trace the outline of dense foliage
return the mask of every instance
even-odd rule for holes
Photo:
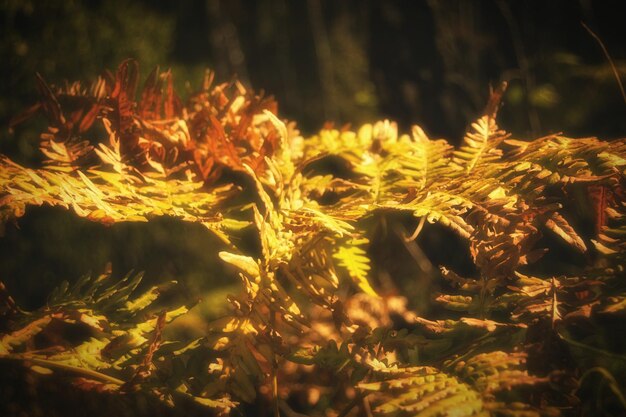
[[[249,409],[244,404],[256,404],[259,414],[472,416],[617,415],[626,411],[626,403],[618,382],[626,377],[622,318],[626,311],[624,268],[626,221],[626,140],[606,142],[593,138],[573,139],[556,134],[529,141],[513,138],[497,126],[496,115],[506,85],[494,90],[482,116],[473,123],[457,150],[444,139],[430,139],[418,125],[408,134],[400,134],[394,122],[384,121],[354,129],[328,126],[312,137],[302,138],[294,124],[279,119],[275,101],[246,90],[238,81],[216,85],[209,71],[198,90],[183,102],[174,91],[171,72],[152,71],[138,95],[138,63],[128,60],[113,74],[107,72],[88,87],[75,82],[52,88],[38,76],[41,101],[13,121],[19,124],[37,112],[44,112],[50,124],[39,140],[43,159],[40,167],[24,167],[4,156],[0,160],[0,195],[2,222],[17,222],[31,205],[60,206],[97,223],[142,222],[165,216],[202,225],[225,244],[218,256],[241,278],[240,292],[228,296],[232,312],[210,324],[208,334],[196,340],[171,340],[163,336],[168,324],[191,308],[167,297],[175,282],[137,290],[143,275],[132,272],[119,281],[107,271],[96,277],[86,276],[58,288],[41,309],[25,312],[1,286],[0,359],[17,363],[48,378],[71,380],[75,389],[122,396],[147,395],[175,407],[194,402],[218,413]],[[375,277],[377,250],[390,234],[398,235],[423,272],[414,277],[416,287],[425,279],[441,280],[442,294],[426,294],[428,308],[414,309],[412,299],[387,291],[395,276]],[[415,241],[434,224],[443,225],[465,243],[475,268],[465,276],[444,262],[437,271]],[[559,263],[545,255],[550,248],[572,257]],[[406,234],[405,224],[416,228]]]

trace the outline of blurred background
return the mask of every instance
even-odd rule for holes
[[[139,59],[144,76],[156,65],[173,69],[182,96],[187,82],[197,86],[204,68],[214,68],[220,81],[236,76],[254,89],[263,90],[277,98],[282,116],[297,121],[305,133],[315,132],[326,121],[357,124],[386,117],[397,121],[405,128],[417,122],[432,135],[458,141],[468,124],[485,105],[489,85],[504,80],[511,82],[500,124],[520,136],[533,136],[561,130],[573,136],[596,135],[609,139],[626,133],[626,109],[614,75],[597,41],[580,25],[583,21],[601,38],[622,75],[626,70],[626,33],[620,0],[531,0],[527,1],[487,0],[370,1],[366,0],[190,0],[174,1],[122,0],[62,1],[2,0],[0,8],[0,53],[2,57],[0,93],[0,120],[2,124],[35,99],[34,72],[39,71],[49,83],[93,79],[105,68],[114,69],[126,57]]]
[[[595,135],[607,140],[626,135],[626,107],[613,71],[599,44],[580,22],[585,22],[602,40],[621,76],[626,75],[626,26],[619,11],[623,1],[561,0],[504,0],[388,1],[274,0],[88,1],[66,0],[59,1],[0,0],[0,152],[20,161],[31,161],[38,151],[38,138],[45,121],[33,119],[8,132],[8,121],[37,100],[34,73],[39,72],[52,85],[68,80],[92,80],[105,68],[114,70],[125,57],[137,58],[144,78],[155,65],[172,68],[180,95],[199,85],[205,68],[215,69],[219,82],[236,76],[247,85],[277,97],[281,117],[297,121],[304,135],[314,133],[327,121],[355,126],[385,118],[394,119],[405,132],[413,124],[420,124],[431,137],[443,137],[458,145],[468,124],[483,110],[491,85],[509,81],[499,124],[519,138],[532,138],[558,131],[573,137]],[[63,279],[73,280],[87,272],[99,273],[110,260],[115,274],[121,276],[131,269],[146,271],[146,281],[179,279],[189,294],[203,294],[202,315],[208,319],[220,313],[227,291],[236,291],[236,278],[224,271],[216,256],[219,244],[200,227],[166,219],[150,224],[122,224],[111,227],[94,224],[57,209],[33,208],[15,225],[9,225],[0,241],[1,278],[24,306],[33,308],[43,304],[47,293]],[[438,231],[424,234],[422,245],[434,264],[445,263],[466,272],[472,265],[463,243],[456,252],[445,249],[454,236]],[[410,293],[429,293],[414,282],[415,271],[378,270],[404,282]],[[375,259],[382,262],[392,256],[382,247]],[[385,247],[398,248],[398,241]]]

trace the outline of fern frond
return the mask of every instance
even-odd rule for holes
[[[491,164],[500,160],[502,152],[498,147],[509,135],[499,129],[494,118],[486,114],[471,125],[472,130],[468,131],[460,148],[453,153],[453,162],[466,173],[470,173],[481,166]]]
[[[544,171],[540,171],[541,175],[545,177],[547,173],[551,173],[548,179],[550,183],[559,182],[565,183],[586,182],[594,182],[618,174],[626,162],[624,158],[624,139],[613,142],[606,142],[593,138],[573,139],[561,136],[552,135],[529,142],[514,140],[507,140],[506,144],[514,148],[506,155],[510,159],[540,165]]]
[[[491,223],[482,221],[476,229],[470,244],[470,249],[474,262],[481,269],[481,275],[488,277],[509,277],[520,266],[531,263],[543,255],[544,249],[533,249],[540,236],[537,227],[522,217],[512,217],[512,223],[506,226],[494,227]]]
[[[229,273],[239,277],[241,292],[227,297],[233,311],[209,324],[205,337],[188,341],[167,340],[163,331],[168,322],[187,312],[188,306],[172,306],[155,312],[171,283],[153,286],[139,294],[141,274],[131,274],[112,284],[109,274],[62,284],[48,299],[48,305],[30,314],[20,310],[0,286],[0,358],[19,361],[43,373],[61,371],[81,375],[80,384],[120,392],[138,388],[171,403],[181,398],[227,412],[237,405],[235,400],[263,405],[315,392],[341,402],[354,396],[348,407],[372,404],[375,415],[540,416],[553,414],[551,395],[535,395],[548,378],[533,376],[526,368],[526,350],[552,347],[534,340],[549,326],[552,337],[586,350],[622,360],[618,354],[585,344],[600,340],[596,317],[621,316],[626,309],[626,287],[620,279],[624,268],[626,140],[604,142],[594,138],[574,139],[553,135],[528,142],[510,139],[494,120],[502,89],[494,93],[485,115],[473,123],[458,150],[442,139],[432,140],[416,125],[411,136],[399,133],[397,125],[389,120],[365,125],[357,130],[325,128],[311,138],[302,138],[294,125],[279,119],[274,101],[255,94],[236,81],[214,86],[211,72],[186,104],[175,94],[171,72],[152,71],[138,97],[138,64],[130,60],[122,63],[114,77],[102,78],[86,88],[76,83],[52,89],[39,76],[40,106],[51,122],[41,137],[42,167],[24,167],[0,157],[0,221],[21,217],[29,205],[59,206],[93,221],[107,224],[166,216],[201,224],[230,244],[219,255]],[[419,293],[435,290],[446,293],[418,298],[376,293],[370,281],[373,266],[386,278],[385,266],[371,264],[367,236],[384,236],[394,211],[420,218],[419,232],[426,221],[441,224],[463,237],[477,271],[467,279],[442,267],[444,283],[420,262]],[[571,265],[571,274],[542,277],[531,266],[547,249],[538,246],[547,230],[587,257]],[[404,244],[414,259],[427,257],[419,249],[422,240]],[[243,242],[230,231],[251,226],[252,242]],[[59,328],[79,331],[76,339],[65,339]],[[346,296],[346,278],[361,290]],[[567,400],[572,405],[572,392],[554,386]],[[392,288],[397,277],[390,268],[389,279]],[[77,104],[71,108],[61,105],[69,99]],[[582,366],[562,373],[575,375]]]
[[[346,241],[343,245],[336,247],[333,258],[337,260],[339,265],[346,269],[349,275],[358,287],[367,294],[374,296],[378,296],[376,292],[369,283],[368,278],[370,268],[370,261],[365,250],[360,246],[369,243],[366,239],[353,240]]]
[[[509,352],[496,351],[477,355],[464,362],[457,363],[455,366],[455,373],[469,383],[484,395],[489,395],[495,392],[503,390],[508,390],[518,385],[534,385],[540,383],[547,382],[548,379],[529,375],[525,368],[526,358],[526,354],[519,352]]]
[[[441,192],[433,191],[419,197],[412,201],[405,203],[390,202],[378,204],[380,208],[405,211],[411,211],[415,217],[425,217],[431,223],[439,222],[443,225],[450,228],[465,238],[469,238],[474,229],[464,219],[462,215],[466,213],[471,206],[470,202],[461,196],[446,192]]]
[[[584,242],[580,236],[563,216],[556,212],[546,221],[545,225],[565,241],[580,252],[583,253],[587,251],[587,248]]]
[[[147,221],[153,217],[168,216],[179,218],[184,221],[200,223],[226,240],[225,229],[220,223],[222,219],[215,207],[227,197],[234,187],[228,185],[206,192],[201,190],[203,186],[201,182],[149,179],[142,183],[130,182],[122,174],[95,170],[83,172],[77,171],[71,174],[52,170],[36,170],[23,167],[5,159],[0,159],[0,191],[3,207],[10,210],[11,216],[23,215],[25,207],[31,205],[41,205],[60,206],[72,210],[78,215],[90,220],[107,224],[128,221]]]
[[[145,293],[135,294],[141,275],[129,276],[117,282],[111,284],[109,274],[105,273],[94,279],[82,278],[72,286],[63,284],[49,300],[48,305],[30,313],[23,313],[16,317],[7,333],[0,335],[0,359],[17,361],[46,370],[47,374],[59,371],[68,373],[80,383],[110,391],[121,392],[131,385],[139,384],[142,389],[159,397],[183,395],[154,375],[152,371],[174,357],[187,354],[200,346],[197,342],[182,344],[174,342],[162,343],[161,336],[163,327],[177,317],[187,312],[186,306],[169,306],[156,317],[150,314],[150,307],[168,286],[154,287]]]
[[[374,180],[381,183],[381,199],[385,199],[385,195],[389,196],[395,193],[405,193],[407,189],[413,188],[420,190],[431,186],[442,178],[448,176],[448,166],[453,148],[444,140],[430,140],[419,126],[413,126],[412,133],[412,139],[404,135],[400,137],[395,145],[387,149],[388,153],[380,163],[378,172],[373,173],[381,179],[375,178]]]
[[[370,400],[375,407],[373,411],[378,415],[398,416],[403,415],[412,415],[422,417],[444,415],[453,415],[463,417],[489,416],[489,412],[485,410],[480,395],[469,386],[455,378],[427,367],[419,367],[421,368],[399,369],[391,379],[375,382],[358,383],[359,388],[369,393]]]
[[[313,236],[302,244],[298,251],[294,253],[288,265],[284,266],[279,269],[280,274],[285,276],[294,285],[298,288],[302,288],[312,299],[314,303],[327,308],[331,308],[335,300],[335,293],[339,287],[339,278],[333,266],[333,261],[332,257],[334,240],[324,234],[318,234]]]
[[[403,152],[402,148],[398,150],[399,162],[401,166],[397,171],[407,178],[419,178],[422,186],[421,188],[425,188],[446,174],[453,148],[444,139],[430,140],[419,126],[413,126],[412,133],[413,143],[415,143],[415,151],[412,153]]]

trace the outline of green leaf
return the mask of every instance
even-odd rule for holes
[[[248,256],[240,255],[223,251],[218,253],[222,260],[236,267],[243,272],[244,272],[250,277],[254,278],[260,276],[260,271],[259,266],[256,261],[252,258]]]
[[[372,393],[368,397],[375,407],[374,411],[376,415],[392,416],[401,415],[410,415],[422,417],[431,417],[444,415],[466,417],[488,416],[489,412],[483,408],[483,402],[479,394],[468,386],[452,376],[441,373],[433,372],[432,368],[423,368],[417,367],[399,371],[396,377],[377,382],[359,383],[358,388]]]
[[[338,247],[333,254],[333,258],[337,260],[339,265],[343,267],[348,271],[349,275],[361,290],[367,294],[373,296],[378,297],[377,293],[371,286],[368,280],[368,273],[371,268],[369,263],[370,261],[365,251],[359,246],[367,242],[367,240],[349,240],[344,245]]]

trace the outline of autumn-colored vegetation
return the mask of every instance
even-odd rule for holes
[[[557,134],[531,140],[513,137],[498,126],[495,118],[507,86],[499,87],[456,149],[443,139],[432,139],[418,126],[403,134],[390,120],[338,129],[328,125],[312,137],[302,137],[294,123],[280,119],[276,102],[247,90],[237,82],[217,84],[209,71],[197,90],[184,101],[174,91],[171,72],[153,71],[138,91],[138,63],[128,59],[113,74],[106,72],[89,86],[73,82],[57,88],[37,77],[41,100],[13,121],[24,124],[37,112],[46,114],[48,126],[40,138],[42,165],[25,167],[4,156],[0,160],[1,221],[18,223],[30,206],[57,206],[99,223],[144,222],[165,216],[202,225],[224,243],[218,255],[240,282],[240,292],[229,295],[230,313],[208,324],[208,333],[199,338],[169,340],[163,332],[193,305],[168,298],[175,281],[138,290],[143,274],[134,272],[119,280],[106,271],[97,276],[71,277],[49,297],[45,307],[24,312],[3,285],[0,289],[0,359],[46,378],[70,383],[73,390],[123,398],[144,395],[171,411],[285,415],[547,416],[566,415],[622,415],[626,409],[621,383],[626,377],[624,347],[626,220],[626,140],[573,139]],[[411,286],[437,279],[441,293],[423,295],[425,306],[393,291],[395,277],[378,273],[379,249],[394,236],[419,267]],[[450,230],[467,250],[474,266],[466,271],[455,271],[450,264],[433,265],[417,242],[439,225]],[[545,255],[551,250],[564,254],[564,263]]]

